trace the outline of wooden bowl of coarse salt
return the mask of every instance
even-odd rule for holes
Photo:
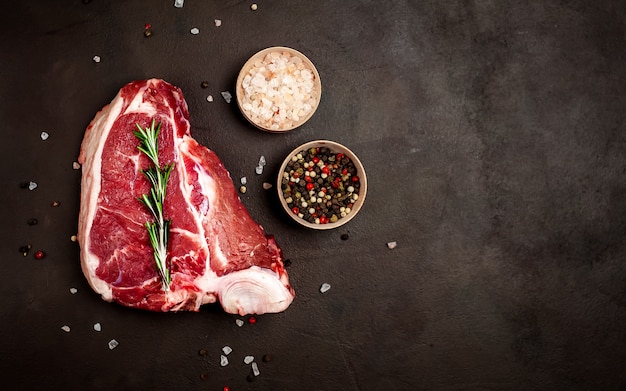
[[[363,165],[355,154],[344,145],[328,140],[314,140],[299,146],[289,153],[280,168],[277,180],[277,189],[280,202],[283,208],[292,219],[301,225],[318,230],[326,230],[340,227],[355,217],[363,205],[367,190],[367,179]]]
[[[246,119],[254,126],[265,131],[277,133],[285,132],[297,128],[306,122],[314,113],[318,107],[321,96],[321,83],[319,75],[313,63],[303,54],[292,48],[276,46],[267,48],[256,53],[244,64],[238,76],[236,87],[236,97],[239,108]]]

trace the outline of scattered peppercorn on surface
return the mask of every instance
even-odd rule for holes
[[[327,147],[313,147],[308,149],[304,149],[292,156],[286,165],[282,174],[281,187],[283,197],[291,212],[299,218],[313,224],[324,224],[335,223],[349,215],[353,210],[354,205],[359,198],[361,184],[355,164],[349,157],[342,153],[336,153]]]

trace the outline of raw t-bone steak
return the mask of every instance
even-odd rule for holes
[[[280,312],[289,306],[294,296],[282,259],[282,253],[272,237],[266,235],[262,227],[252,219],[240,199],[228,172],[214,152],[199,144],[191,137],[187,106],[180,89],[162,80],[135,81],[123,87],[113,101],[98,113],[87,128],[81,147],[79,161],[82,165],[81,199],[78,234],[82,269],[91,287],[107,301],[113,301],[126,306],[156,311],[198,310],[201,305],[219,301],[226,312],[241,314]],[[165,218],[171,220],[167,262],[171,275],[170,289],[164,291],[145,224],[155,219],[138,199],[142,194],[150,192],[151,186],[142,171],[151,165],[149,158],[138,150],[139,140],[134,134],[137,123],[143,128],[149,127],[153,119],[161,125],[158,141],[160,166],[173,162],[175,166],[168,180],[164,209]]]

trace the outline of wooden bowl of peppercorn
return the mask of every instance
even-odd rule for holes
[[[299,224],[312,229],[325,230],[340,227],[354,218],[361,208],[365,199],[367,188],[367,180],[364,168],[357,156],[347,147],[339,143],[327,140],[314,140],[299,146],[290,153],[281,165],[277,181],[277,187],[281,205],[290,217]]]

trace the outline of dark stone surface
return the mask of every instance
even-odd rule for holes
[[[260,1],[257,12],[250,11],[250,1],[186,1],[183,9],[174,9],[172,1],[58,1],[0,2],[0,111],[3,153],[1,170],[2,198],[0,365],[5,380],[24,390],[198,389],[267,390],[556,390],[622,390],[626,388],[626,244],[626,172],[625,100],[626,7],[623,1],[500,2],[496,1]],[[77,245],[69,240],[78,227],[79,172],[72,169],[86,125],[126,82],[158,76],[182,88],[188,103],[193,131],[197,139],[217,152],[235,179],[246,175],[251,183],[242,199],[256,220],[275,235],[292,264],[288,269],[298,297],[286,313],[259,316],[256,324],[237,328],[234,317],[211,305],[199,313],[159,314],[131,310],[101,301],[89,288],[80,271]],[[311,232],[293,225],[279,208],[274,192],[261,189],[262,181],[272,182],[283,156],[299,144],[322,137],[346,144],[361,158],[368,172],[369,190],[363,211],[346,226],[331,232]],[[222,101],[220,91],[232,90],[239,69],[254,52],[271,45],[291,46],[307,54],[318,68],[324,86],[321,106],[307,125],[285,135],[273,135],[256,130],[243,120],[235,104]],[[250,383],[244,355],[254,354],[262,374]],[[229,367],[218,366],[222,346],[232,346]],[[269,162],[262,176],[253,174],[260,154]],[[20,188],[20,183],[32,180],[40,185],[34,192]],[[26,258],[17,250],[28,242],[34,247]],[[317,289],[327,281],[333,288],[323,296]],[[152,37],[144,37],[144,23],[152,24]],[[42,261],[32,256],[39,248],[48,254]],[[112,351],[106,345],[113,337],[121,343]],[[51,135],[45,143],[39,136],[43,129]],[[389,240],[399,243],[395,250],[386,249]],[[91,329],[96,322],[103,324],[101,333]]]

